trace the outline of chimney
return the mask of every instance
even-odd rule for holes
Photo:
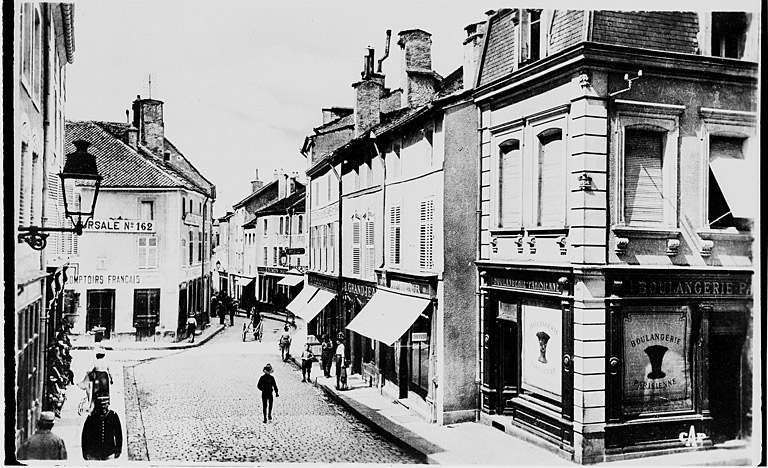
[[[284,198],[288,195],[287,190],[288,181],[289,177],[281,167],[278,173],[277,171],[278,191],[278,199]]]
[[[472,23],[464,28],[467,32],[467,37],[464,41],[463,82],[463,87],[465,90],[472,89],[475,85],[474,80],[479,64],[485,28],[485,22]]]
[[[401,68],[403,75],[401,81],[403,92],[401,100],[401,107],[413,107],[423,105],[430,101],[435,90],[435,79],[431,61],[431,34],[420,29],[404,30],[399,33],[400,38],[397,43],[401,48]]]
[[[135,150],[138,148],[138,129],[131,125],[127,131],[127,142],[129,146]]]
[[[258,169],[255,169],[255,173],[254,178],[251,182],[252,193],[254,193],[263,187],[264,183],[263,182],[259,180]]]
[[[165,148],[164,139],[163,102],[158,100],[150,99],[143,99],[138,95],[136,99],[133,103],[133,113],[134,115],[133,124],[138,130],[139,141],[149,149],[154,154],[159,157],[164,157]]]
[[[273,174],[273,180],[278,180],[280,175],[277,169],[276,168]]]
[[[355,133],[355,137],[362,135],[369,129],[380,123],[381,104],[380,100],[384,92],[384,75],[374,72],[373,68],[374,54],[374,49],[367,47],[364,59],[364,68],[362,74],[362,80],[352,85],[355,90],[356,95],[354,111]]]

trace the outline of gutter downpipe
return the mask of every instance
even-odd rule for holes
[[[476,377],[477,405],[475,411],[475,421],[479,421],[482,402],[481,388],[482,384],[482,368],[485,356],[483,356],[482,322],[481,316],[484,312],[482,308],[483,302],[481,286],[480,282],[481,280],[479,269],[476,264],[475,272],[476,278],[477,314],[475,318],[477,346]],[[482,208],[481,194],[482,190],[481,186],[482,182],[482,137],[483,133],[482,116],[482,111],[480,106],[476,106],[477,110],[478,134],[477,150],[476,195],[476,260],[480,260],[481,254]]]
[[[338,266],[339,268],[337,277],[336,294],[336,309],[337,313],[336,318],[337,324],[343,312],[343,306],[341,298],[341,293],[343,257],[344,257],[341,250],[343,245],[342,212],[342,178],[334,166],[330,158],[326,161],[334,175],[338,181],[338,220],[339,225],[338,230],[338,249],[336,249],[338,253]],[[337,335],[343,331],[337,330]],[[342,167],[344,161],[342,159]]]
[[[210,280],[207,288],[204,288],[205,284],[205,257],[210,248],[206,251],[205,244],[206,237],[205,234],[205,230],[206,216],[203,216],[202,223],[202,231],[201,240],[202,244],[201,249],[201,282],[200,293],[201,297],[200,310],[201,315],[200,320],[200,330],[202,331],[208,323],[210,316],[209,311],[206,311],[210,301],[206,296],[211,287]],[[206,209],[208,200],[208,196],[204,194],[203,211],[207,213]]]
[[[385,261],[386,257],[384,245],[385,234],[386,230],[384,229],[386,217],[386,176],[387,172],[386,167],[386,163],[377,143],[377,135],[372,131],[370,131],[370,136],[374,148],[380,160],[382,166],[383,172],[381,185],[382,189],[382,224],[381,222],[382,230],[382,259],[379,268],[383,269],[385,265]]]

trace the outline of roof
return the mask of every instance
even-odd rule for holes
[[[277,187],[278,181],[274,180],[265,184],[257,190],[250,193],[244,198],[237,203],[233,204],[233,208],[238,208],[254,198],[260,194],[266,191],[271,187]]]
[[[316,134],[326,133],[350,126],[354,126],[354,114],[349,114],[326,123],[317,127],[313,129]]]
[[[98,170],[103,177],[101,188],[181,188],[198,192],[210,197],[215,197],[215,187],[201,176],[192,177],[170,163],[155,156],[148,150],[140,146],[135,149],[127,144],[127,133],[131,125],[124,123],[93,121],[67,121],[65,135],[65,154],[75,151],[72,141],[85,140],[92,144],[87,150],[96,157]],[[197,173],[190,163],[184,158],[183,161]],[[174,148],[176,155],[184,157]]]
[[[274,214],[285,214],[287,209],[294,208],[303,212],[305,207],[303,206],[305,201],[305,188],[301,188],[288,196],[278,200],[271,204],[255,212],[256,216],[262,216]]]

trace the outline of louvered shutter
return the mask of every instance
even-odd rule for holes
[[[374,257],[375,253],[374,236],[374,221],[371,214],[369,214],[365,223],[365,263],[366,267],[365,276],[371,278],[374,274],[375,261]]]
[[[394,265],[400,265],[401,261],[401,207],[398,205],[390,207],[390,263]]]
[[[539,169],[539,226],[563,226],[565,219],[566,189],[564,175],[564,148],[562,138],[562,132],[557,132],[540,138]]]
[[[419,260],[419,266],[421,271],[430,271],[434,268],[433,259],[433,222],[434,206],[432,200],[421,201],[420,208],[420,227]]]
[[[138,268],[146,268],[148,263],[148,258],[147,237],[138,237],[138,246],[137,250],[138,256]]]
[[[61,212],[58,202],[60,194],[59,183],[59,179],[57,175],[52,173],[47,173],[47,198],[46,202],[47,224],[49,226],[61,227],[60,211]],[[51,232],[48,243],[49,249],[52,249],[53,253],[57,255],[61,254],[61,233],[57,232]]]
[[[360,244],[360,219],[354,219],[352,225],[352,269],[352,274],[360,274],[360,263],[361,259]]]
[[[627,130],[625,137],[624,176],[624,215],[626,224],[661,224],[663,220],[663,198],[662,157],[662,133],[658,132],[641,130]]]
[[[522,191],[520,185],[522,173],[522,161],[519,140],[512,140],[501,145],[499,192],[500,214],[499,226],[505,227],[521,223]]]
[[[22,143],[21,155],[19,172],[20,176],[19,191],[19,201],[18,224],[22,226],[27,224],[26,193],[27,176],[26,171],[28,150],[28,146],[26,143]]]
[[[329,238],[330,260],[330,271],[335,271],[336,259],[335,250],[335,222],[330,224],[329,225],[328,230]]]
[[[149,237],[147,240],[147,268],[157,268],[158,264],[158,256],[157,237]]]

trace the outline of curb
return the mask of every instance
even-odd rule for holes
[[[126,351],[165,350],[177,350],[201,346],[225,329],[225,326],[218,325],[218,328],[213,331],[203,338],[198,341],[191,343],[185,341],[182,343],[173,343],[166,345],[151,345],[143,347],[124,347],[114,344],[110,346],[104,345],[99,345],[106,350],[113,351],[117,350],[122,351]],[[93,349],[97,346],[96,343],[90,343],[86,345],[78,345],[76,344],[72,346],[72,350],[89,350]]]
[[[352,399],[339,394],[326,385],[315,381],[314,385],[320,387],[332,401],[342,406],[364,423],[372,428],[396,445],[410,452],[423,464],[441,464],[431,458],[430,455],[436,453],[445,451],[442,448],[416,434],[408,429],[403,427]]]

